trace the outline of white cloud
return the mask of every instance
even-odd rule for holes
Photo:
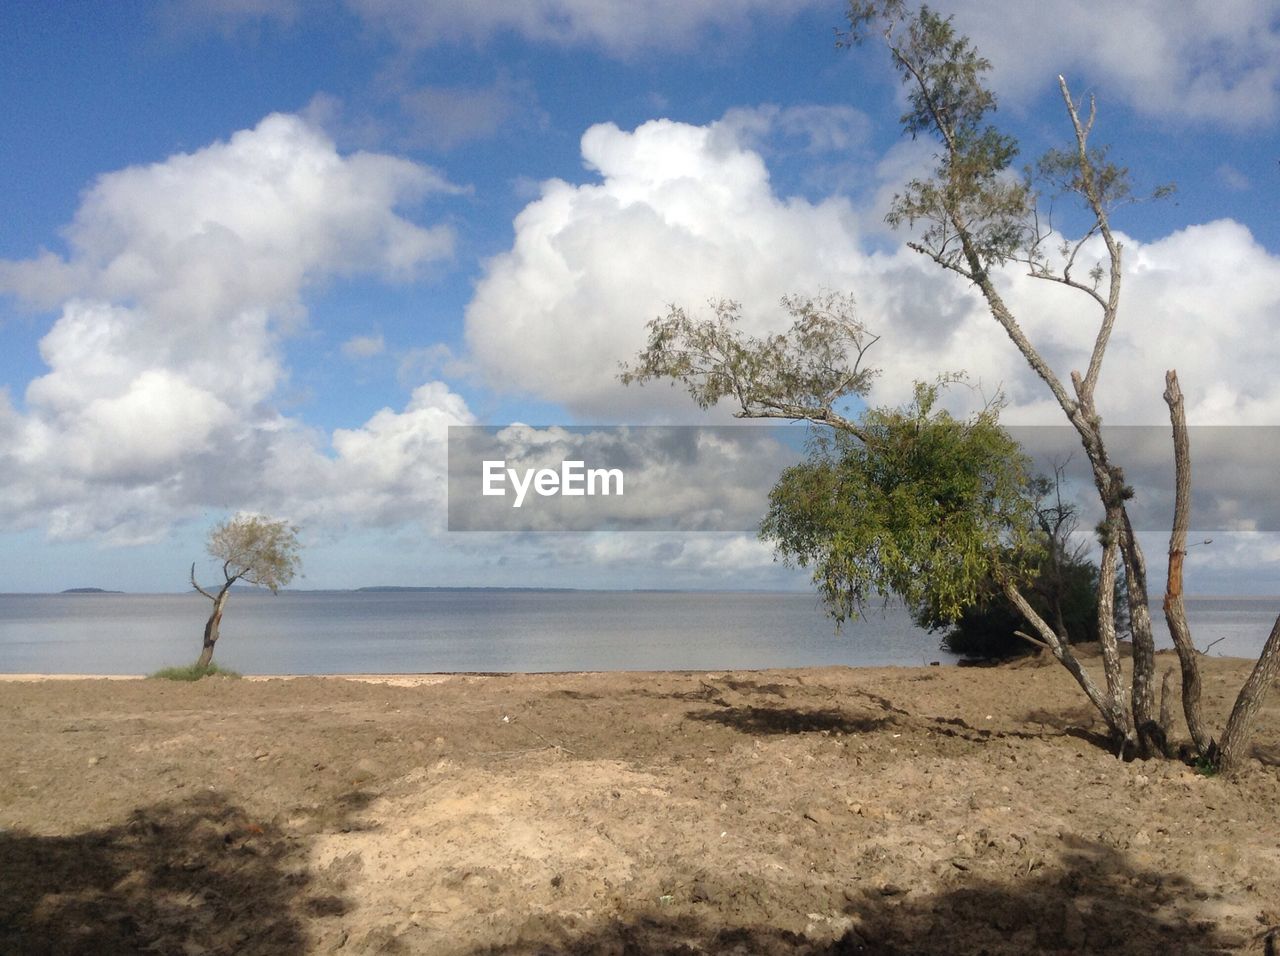
[[[1042,16],[1029,16],[1023,0],[992,0],[979,4],[942,0],[934,6],[955,16],[958,28],[969,35],[996,69],[996,89],[1016,100],[1051,87],[1060,73],[1066,74],[1077,95],[1092,88],[1102,97],[1122,98],[1141,113],[1185,119],[1216,121],[1239,127],[1274,122],[1280,115],[1280,21],[1272,0],[1194,0],[1173,4],[1158,0],[1132,0],[1121,5],[1100,0],[1063,0]]]
[[[1023,103],[1054,86],[1058,73],[1066,73],[1077,93],[1095,89],[1102,97],[1125,101],[1141,113],[1184,120],[1217,122],[1241,128],[1280,119],[1280,21],[1273,0],[1130,0],[1122,5],[1104,0],[1061,0],[1041,16],[1029,16],[1026,0],[938,0],[930,6],[956,17],[957,26],[995,66],[997,89],[1007,101]],[[482,43],[497,35],[514,34],[533,42],[564,46],[597,46],[616,56],[631,57],[645,51],[687,51],[712,32],[743,33],[787,20],[809,10],[829,10],[831,27],[843,26],[841,9],[815,0],[653,0],[639,4],[622,0],[544,0],[520,3],[475,2],[471,0],[346,0],[348,8],[400,45],[420,49],[458,41]],[[294,23],[307,7],[299,0],[180,0],[171,9],[171,20],[189,30],[192,24],[210,24],[230,35],[255,22]],[[484,120],[460,115],[454,107],[457,97],[426,96],[425,112],[443,116],[449,135],[475,136],[485,131]]]
[[[471,355],[493,384],[566,404],[581,416],[603,421],[663,415],[694,419],[692,405],[682,393],[661,388],[624,389],[616,382],[617,364],[634,356],[645,340],[644,324],[672,303],[696,309],[712,297],[742,300],[751,331],[779,330],[785,318],[775,304],[784,293],[847,290],[857,296],[861,318],[882,337],[869,358],[884,370],[872,399],[893,404],[909,398],[911,381],[949,370],[968,369],[989,396],[1002,386],[1012,400],[1011,422],[1058,423],[1061,413],[971,288],[905,248],[890,254],[868,253],[859,214],[840,198],[815,203],[776,195],[761,156],[740,144],[741,115],[732,124],[695,127],[661,120],[626,133],[609,124],[594,127],[582,137],[583,158],[600,180],[580,185],[551,180],[517,218],[513,248],[490,262],[466,315]],[[1280,386],[1270,372],[1280,361],[1280,346],[1270,331],[1280,305],[1280,258],[1268,253],[1240,223],[1224,220],[1186,228],[1155,242],[1125,239],[1124,301],[1099,388],[1100,407],[1110,423],[1162,423],[1168,415],[1161,398],[1165,368],[1178,367],[1195,425],[1280,422]],[[1086,366],[1099,316],[1087,298],[1010,269],[1000,279],[1027,332],[1062,378]]]
[[[1229,219],[1185,227],[1159,240],[1145,243],[1123,237],[1125,264],[1122,307],[1104,365],[1098,393],[1099,407],[1110,424],[1164,424],[1168,413],[1162,397],[1165,369],[1177,368],[1186,397],[1188,420],[1194,425],[1251,425],[1280,423],[1280,386],[1270,371],[1280,360],[1280,345],[1271,333],[1280,303],[1280,259],[1259,244],[1246,227]],[[1061,376],[1086,365],[1099,314],[1082,297],[1018,273],[1009,278],[1010,295],[1033,339],[1047,344],[1044,350]],[[1041,389],[1024,373],[1022,383]]]
[[[1194,0],[1173,4],[1160,0],[1133,0],[1121,5],[1101,0],[1063,0],[1042,16],[1028,16],[1025,0],[991,0],[981,3],[940,0],[932,6],[955,15],[960,31],[969,34],[996,68],[997,90],[1015,102],[1052,88],[1058,73],[1067,73],[1077,91],[1097,89],[1102,95],[1122,99],[1142,113],[1240,126],[1275,121],[1280,114],[1280,22],[1272,0]],[[422,3],[412,0],[347,0],[355,11],[404,45],[424,47],[460,40],[481,42],[497,34],[514,33],[530,41],[566,46],[592,45],[625,57],[646,50],[686,50],[709,32],[760,29],[762,21],[783,21],[805,10],[830,9],[831,27],[841,26],[841,10],[812,0],[663,0],[639,4],[614,0],[547,0],[537,3],[478,3],[462,0]]]
[[[127,542],[161,534],[170,522],[203,507],[258,507],[263,501],[298,512],[338,497],[355,509],[363,492],[377,521],[394,486],[414,505],[429,500],[400,469],[423,443],[412,434],[467,415],[460,401],[441,385],[420,388],[402,414],[383,410],[360,430],[336,433],[332,447],[271,407],[277,389],[286,379],[279,342],[304,319],[303,296],[310,287],[336,276],[366,273],[402,280],[452,253],[452,235],[446,227],[423,227],[399,215],[396,208],[451,187],[435,172],[402,159],[365,153],[341,156],[328,139],[298,117],[273,114],[254,127],[198,151],[104,175],[88,190],[66,236],[69,253],[0,264],[0,287],[60,312],[39,348],[49,371],[28,384],[22,413],[5,401],[0,416],[8,447],[2,464],[8,487],[3,516],[9,526],[30,526],[35,511],[47,512],[54,535],[102,535]],[[372,339],[350,347],[366,353],[378,343]],[[419,463],[434,467],[435,449]]]
[[[644,324],[672,302],[696,309],[710,296],[742,299],[751,331],[780,331],[787,318],[775,304],[782,293],[849,289],[857,298],[861,317],[881,338],[869,357],[882,371],[870,400],[892,405],[908,400],[912,381],[956,368],[970,371],[978,391],[953,390],[952,404],[973,407],[1002,389],[1012,402],[1004,418],[1010,423],[1061,425],[1063,414],[971,287],[909,250],[873,253],[863,213],[840,199],[812,202],[777,195],[762,158],[738,139],[742,123],[694,127],[656,120],[628,133],[606,124],[583,136],[583,159],[599,177],[580,185],[551,180],[517,218],[513,248],[490,262],[466,315],[471,357],[492,384],[565,404],[586,421],[699,420],[699,413],[679,388],[623,389],[616,380],[617,362],[632,357],[645,339]],[[1105,423],[1167,426],[1168,412],[1162,398],[1165,369],[1178,368],[1192,425],[1275,424],[1280,421],[1280,342],[1272,333],[1280,305],[1280,258],[1267,250],[1238,222],[1222,220],[1184,228],[1147,243],[1124,235],[1124,298],[1097,394]],[[1086,297],[1009,268],[997,278],[1024,329],[1063,379],[1086,366],[1100,316]],[[1215,499],[1197,506],[1218,527],[1244,527],[1275,510],[1264,501],[1268,488],[1219,481]],[[693,561],[692,545],[604,538],[592,544],[594,560]],[[1122,465],[1168,473],[1169,445],[1162,439]],[[919,158],[905,152],[876,172],[887,178]],[[1220,454],[1202,470],[1220,473],[1231,466]],[[1082,259],[1102,255],[1096,244]]]
[[[849,105],[804,104],[784,108],[771,103],[755,107],[740,107],[729,110],[718,124],[729,131],[741,145],[756,149],[772,138],[784,138],[801,141],[801,147],[808,153],[837,152],[847,154],[866,146],[871,130],[871,121],[865,113]]]
[[[580,414],[608,420],[653,407],[665,390],[624,390],[616,383],[617,362],[631,358],[645,340],[644,324],[674,302],[697,307],[711,297],[729,296],[771,316],[782,293],[828,286],[843,288],[863,258],[857,247],[852,206],[836,197],[815,205],[800,199],[785,200],[773,194],[765,164],[758,154],[740,146],[731,127],[697,127],[658,119],[627,133],[610,124],[594,125],[582,138],[583,159],[601,181],[577,186],[556,179],[542,185],[541,195],[517,216],[514,248],[490,261],[467,312],[467,338],[474,358],[495,386],[523,390],[567,405]]]

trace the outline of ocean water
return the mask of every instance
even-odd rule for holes
[[[568,591],[564,592],[460,591],[419,592],[240,592],[229,599],[214,659],[243,673],[537,672],[587,670],[723,669],[830,665],[912,665],[953,659],[938,649],[939,637],[917,629],[901,609],[876,610],[838,632],[814,594],[781,593]],[[198,654],[210,601],[195,595],[79,594],[0,595],[0,673],[137,674],[192,661]]]
[[[901,608],[875,609],[838,631],[813,594],[710,592],[512,592],[508,591],[244,593],[234,593],[228,604],[215,659],[229,667],[252,674],[446,672],[532,672],[594,670],[706,670],[835,665],[872,666],[954,663],[955,658],[938,649],[939,636],[918,629]],[[197,594],[155,595],[112,594],[32,595],[0,594],[0,673],[138,674],[196,658],[210,602]],[[1187,613],[1199,647],[1221,636],[1211,653],[1251,656],[1261,649],[1280,600],[1190,600]],[[1168,645],[1161,615],[1153,608],[1159,636]]]

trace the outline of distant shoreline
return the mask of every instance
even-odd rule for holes
[[[247,674],[235,679],[253,682],[314,679],[409,686],[430,685],[454,680],[573,677],[609,677],[637,679],[699,675],[782,673],[798,675],[811,672],[850,671],[862,674],[873,671],[893,673],[906,671],[936,673],[942,670],[1000,671],[1054,666],[1048,659],[1038,661],[1033,657],[1024,657],[980,667],[958,667],[951,662],[941,667],[932,663],[914,664],[829,664],[789,667],[729,667],[721,668],[548,670],[544,671],[452,671]],[[131,681],[154,680],[144,674],[25,673],[0,673],[0,683],[18,683],[83,680]],[[1205,659],[1224,663],[1213,666],[1250,665],[1255,658],[1235,655],[1216,655]],[[1156,651],[1157,658],[1176,662],[1176,652],[1168,647]]]
[[[723,594],[792,595],[817,594],[809,590],[722,588],[594,588],[507,586],[402,586],[377,585],[351,588],[280,589],[280,595],[367,593],[371,594],[424,593],[537,593],[560,594]],[[0,597],[18,597],[76,595],[180,596],[196,593],[192,590],[135,592],[89,587],[80,587],[53,591],[0,591]],[[1185,594],[1186,601],[1237,601],[1241,602],[1280,601],[1280,595],[1264,595]],[[263,588],[236,585],[232,593],[269,593]],[[1150,607],[1160,606],[1163,595],[1153,594]]]

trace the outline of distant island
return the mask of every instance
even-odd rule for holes
[[[355,589],[356,592],[364,593],[411,592],[448,592],[467,591],[490,592],[517,592],[521,593],[538,592],[553,592],[558,593],[579,591],[577,588],[522,587],[502,587],[492,586],[470,587],[420,586],[368,586]]]
[[[79,588],[72,588],[61,591],[62,594],[121,594],[125,592],[121,591],[115,590],[110,590],[94,587],[83,587]]]

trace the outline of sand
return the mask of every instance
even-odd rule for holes
[[[0,684],[0,953],[349,953],[514,954],[1263,952],[1263,935],[1280,922],[1280,701],[1270,699],[1249,766],[1238,780],[1205,777],[1176,761],[1120,762],[1099,745],[1097,725],[1061,667],[1025,665],[996,668],[817,669],[683,674],[600,674],[207,680],[194,685],[140,680],[11,681]],[[1248,664],[1208,659],[1206,709],[1219,722]]]

